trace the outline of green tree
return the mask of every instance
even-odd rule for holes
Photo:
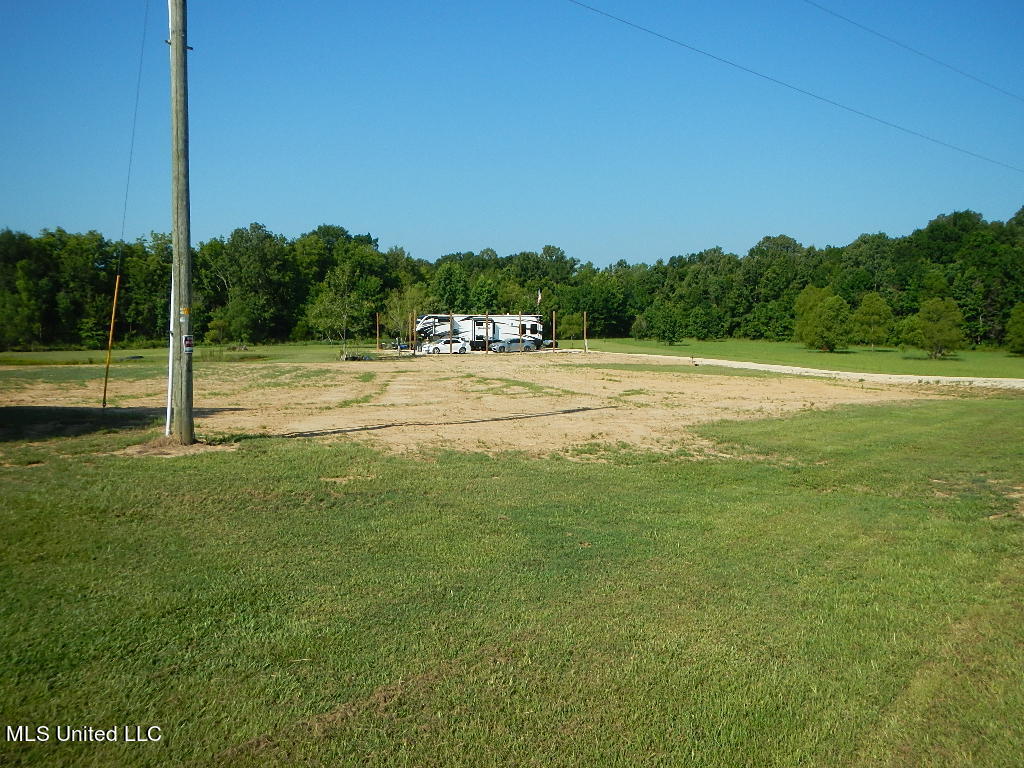
[[[949,352],[962,348],[966,340],[962,329],[963,317],[954,300],[950,298],[932,298],[923,302],[917,316],[917,336],[911,343],[927,352],[931,358],[940,358]]]
[[[893,312],[882,296],[876,292],[865,293],[858,307],[851,317],[852,339],[857,342],[870,344],[873,348],[877,345],[885,343],[892,331],[894,322]]]
[[[380,290],[379,278],[359,274],[352,262],[347,262],[333,268],[319,287],[306,312],[308,326],[330,342],[341,341],[340,357],[344,357],[347,351],[347,343],[353,332],[364,332],[369,328],[375,300]]]
[[[225,305],[216,308],[212,311],[204,338],[208,343],[219,344],[234,342],[245,344],[252,342],[254,330],[258,327],[258,321],[254,313],[253,305],[243,297],[235,295]]]
[[[125,322],[123,334],[128,337],[142,340],[165,339],[167,334],[169,298],[172,255],[170,234],[151,233],[149,242],[140,241],[135,244],[125,246],[126,254],[123,264],[123,279],[121,295],[119,302],[120,312]],[[196,326],[196,309],[194,305],[193,310],[193,328],[200,333]]]
[[[196,265],[199,276],[194,286],[215,311],[211,316],[211,325],[215,320],[232,339],[257,341],[286,338],[292,326],[297,303],[294,288],[296,280],[289,242],[282,236],[273,234],[261,224],[253,223],[247,229],[236,228],[226,240],[214,239],[201,245],[196,255]]]
[[[56,266],[45,250],[39,247],[34,239],[23,233],[15,233],[7,228],[0,232],[0,315],[4,320],[0,325],[0,345],[6,348],[45,342],[53,332],[55,293],[54,279]]]
[[[651,338],[648,320],[642,313],[635,318],[630,330],[630,337],[637,339],[646,339]]]
[[[83,317],[78,324],[78,329],[79,343],[86,349],[102,349],[108,333],[93,317]]]
[[[822,300],[811,315],[807,342],[809,346],[831,352],[844,348],[849,344],[851,336],[850,315],[850,307],[842,297],[836,296],[829,296]]]
[[[453,261],[444,261],[438,266],[431,283],[431,290],[441,309],[446,312],[465,312],[469,297],[469,288],[466,273],[460,263]]]
[[[643,315],[646,321],[647,330],[651,337],[659,341],[670,344],[676,343],[684,337],[686,330],[687,319],[685,310],[678,304],[663,298],[658,297],[651,305]]]
[[[559,339],[578,339],[582,337],[583,326],[582,315],[577,313],[568,313],[564,315],[560,314],[557,317],[557,334]]]
[[[427,287],[421,283],[412,285],[392,291],[386,299],[383,317],[385,331],[389,336],[404,339],[409,339],[410,333],[410,318],[422,312],[428,303]]]
[[[723,323],[719,312],[713,307],[699,306],[690,311],[686,319],[685,327],[686,335],[690,336],[699,340],[705,340],[719,338],[723,335]]]
[[[1024,302],[1020,302],[1015,305],[1012,310],[1006,326],[1005,340],[1009,351],[1018,354],[1024,354]]]
[[[816,314],[819,306],[825,299],[833,296],[834,294],[831,288],[822,288],[812,285],[807,285],[796,298],[794,306],[795,315],[794,332],[795,340],[803,343],[811,348],[815,348],[814,338],[815,334]]]
[[[469,295],[469,303],[470,311],[477,313],[493,313],[497,311],[498,295],[498,290],[494,281],[485,275],[476,280]]]

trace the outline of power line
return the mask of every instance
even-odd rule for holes
[[[1023,102],[1023,97],[984,80],[926,53],[916,49],[898,40],[838,13],[812,0],[803,0],[808,4],[847,23],[908,51],[1000,93]]]
[[[125,240],[125,222],[128,217],[128,190],[131,186],[131,171],[132,161],[135,156],[135,128],[138,124],[138,106],[139,94],[142,90],[142,61],[145,55],[145,30],[150,20],[150,0],[145,0],[145,10],[142,15],[142,42],[139,46],[138,57],[138,74],[135,78],[135,107],[132,111],[131,120],[131,140],[128,146],[128,176],[125,180],[125,201],[124,206],[121,210],[121,241]],[[119,262],[118,271],[122,270]]]
[[[118,298],[122,275],[123,257],[123,244],[125,233],[127,211],[139,104],[146,36],[146,29],[148,25],[149,0],[146,0],[142,30],[135,98],[133,113],[130,144],[128,156],[128,166],[122,215],[121,231],[119,240],[117,264],[106,355],[102,405],[105,410],[107,402],[107,395]]]
[[[568,2],[642,32],[757,77],[832,106],[910,135],[975,158],[1024,174],[1024,169],[986,156],[944,141],[873,115],[791,84],[698,48],[677,39],[586,4],[577,0],[566,0]]]

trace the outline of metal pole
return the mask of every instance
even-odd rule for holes
[[[556,311],[552,310],[552,351],[557,351],[557,334],[556,315]]]
[[[172,324],[171,354],[173,362],[173,436],[182,446],[194,443],[192,364],[193,337],[191,331],[191,266],[188,134],[187,54],[187,19],[186,0],[168,0],[169,16],[172,158],[172,236],[173,250],[172,279],[173,297],[170,309]]]
[[[587,313],[585,310],[583,313],[583,331],[584,351],[589,352],[588,340],[587,335]]]

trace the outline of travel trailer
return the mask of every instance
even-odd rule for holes
[[[536,341],[536,348],[541,348],[543,340],[543,323],[540,315],[532,314],[478,315],[454,314],[429,314],[418,317],[416,328],[417,337],[420,341],[451,337],[469,341],[473,350],[482,351],[491,342],[520,337]]]

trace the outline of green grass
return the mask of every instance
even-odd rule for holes
[[[263,369],[258,379],[254,379],[247,388],[253,389],[295,386],[299,384],[319,386],[330,386],[351,376],[331,368],[313,369],[301,367],[302,362],[337,362],[338,348],[325,345],[278,345],[262,347],[250,347],[248,351],[230,352],[223,348],[199,349],[193,362],[195,371],[239,368],[251,363],[278,362],[274,367]],[[90,357],[81,351],[32,353],[6,353],[0,360],[0,392],[21,390],[41,382],[80,387],[95,386],[96,381],[104,376],[105,367],[102,354]],[[166,377],[166,349],[116,350],[110,369],[110,380],[116,386],[117,381],[138,381]],[[360,372],[355,378],[362,382],[373,381],[377,374],[373,370]],[[372,348],[350,346],[350,353],[372,352]]]
[[[127,458],[110,452],[152,436],[142,419],[107,425],[82,416],[77,434],[46,437],[55,414],[0,408],[0,421],[19,428],[0,436],[1,706],[4,724],[159,725],[165,738],[158,744],[0,744],[3,765],[388,766],[1017,766],[1024,747],[1024,557],[1019,495],[1024,476],[1024,397],[992,396],[810,413],[790,418],[709,425],[700,432],[738,459],[701,461],[643,454],[615,445],[602,463],[446,452],[428,459],[384,456],[356,442],[265,439],[240,440],[236,451],[175,458]]]
[[[671,345],[653,341],[641,341],[630,339],[591,340],[590,349],[599,351],[654,354],[672,356],[713,358],[855,372],[904,374],[928,376],[947,376],[1024,378],[1024,356],[1010,354],[1004,350],[961,350],[948,359],[932,360],[919,350],[871,349],[867,347],[855,347],[846,352],[832,353],[810,350],[798,343],[737,339],[710,341],[687,340],[682,343]],[[559,342],[566,349],[573,344]]]
[[[334,362],[338,359],[340,346],[320,343],[303,344],[249,345],[244,349],[233,349],[229,347],[198,345],[194,354],[196,365],[206,362],[254,362],[265,361],[303,363],[308,362]],[[103,365],[106,354],[104,350],[83,351],[7,352],[0,353],[0,365]],[[112,354],[112,365],[137,365],[141,363],[160,364],[166,367],[167,357],[167,347],[158,348],[115,349]],[[347,351],[351,354],[369,354],[375,350],[373,342],[349,343]],[[127,360],[131,357],[140,357],[142,360]]]
[[[738,339],[711,341],[687,340],[675,345],[629,339],[604,339],[589,341],[590,349],[598,351],[657,354],[671,356],[714,358],[869,373],[888,373],[930,376],[942,375],[976,377],[1024,378],[1024,357],[996,349],[961,350],[945,360],[931,360],[921,351],[858,347],[839,353],[828,353],[808,349],[797,343]],[[250,345],[246,351],[231,351],[223,347],[197,347],[196,366],[208,362],[334,362],[338,359],[339,345],[311,344]],[[0,365],[103,365],[104,351],[52,351],[48,352],[9,352],[0,354]],[[113,357],[114,365],[120,368],[142,364],[166,365],[166,349],[115,350]],[[373,354],[373,343],[349,344],[349,354]],[[582,349],[582,341],[559,341],[563,349]],[[141,356],[142,360],[124,360],[132,356]]]

